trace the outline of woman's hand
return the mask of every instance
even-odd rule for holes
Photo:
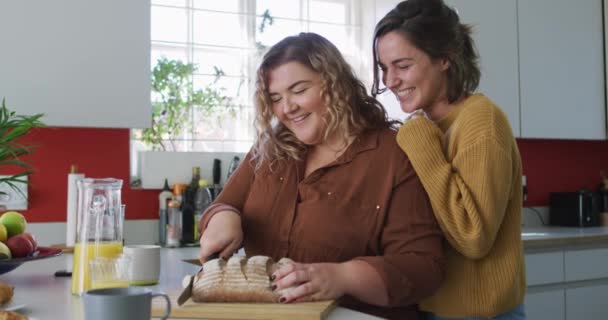
[[[282,267],[273,274],[274,280],[273,284],[276,288],[273,287],[275,291],[295,286],[295,287],[285,291],[279,301],[285,303],[292,302],[314,301],[329,300],[339,298],[345,294],[345,281],[343,277],[343,265],[336,263],[317,263],[309,264],[293,263]]]
[[[235,253],[241,246],[243,238],[243,233],[241,225],[241,219],[238,214],[232,211],[220,211],[211,218],[199,241],[200,245],[199,260],[203,263],[209,259],[211,255],[218,253],[220,257],[227,259]]]

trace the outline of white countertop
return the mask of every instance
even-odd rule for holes
[[[600,242],[608,242],[608,227],[604,226],[600,227],[585,227],[587,228],[572,227],[544,226],[542,227],[526,227],[522,228],[522,238],[525,247],[559,246],[567,245],[590,244],[596,244]]]
[[[27,262],[11,272],[0,275],[0,281],[6,282],[15,287],[15,294],[10,305],[25,305],[18,312],[25,314],[32,320],[77,320],[84,319],[82,302],[80,298],[71,294],[71,279],[67,277],[54,277],[55,271],[60,270],[71,269],[72,254],[63,254],[57,257]],[[182,280],[185,275],[196,273],[200,267],[181,261],[185,259],[192,259],[197,256],[198,248],[181,248],[177,249],[161,249],[161,273],[159,285],[148,287],[153,290],[164,291],[180,288]],[[338,307],[328,315],[328,320],[371,320],[379,318],[344,308]]]

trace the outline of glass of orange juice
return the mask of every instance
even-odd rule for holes
[[[90,268],[90,279],[91,289],[111,288],[120,287],[128,287],[130,280],[130,272],[131,260],[130,256],[120,255],[114,258],[100,257],[95,258],[89,262]]]

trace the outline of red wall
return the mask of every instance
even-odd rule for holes
[[[133,190],[128,186],[129,180],[129,145],[130,133],[128,129],[55,128],[38,128],[30,132],[23,138],[23,142],[36,145],[35,153],[24,158],[33,166],[35,172],[30,176],[28,209],[24,213],[28,222],[53,222],[66,220],[67,186],[67,175],[72,164],[77,164],[79,172],[84,173],[88,177],[111,177],[123,179],[122,198],[123,202],[126,206],[126,219],[152,219],[158,217],[158,190]]]
[[[29,222],[44,222],[65,221],[66,214],[67,186],[67,177],[71,164],[78,164],[79,170],[89,177],[113,177],[123,179],[123,201],[126,205],[127,219],[155,219],[158,215],[158,190],[133,190],[128,186],[129,176],[129,129],[52,128],[34,129],[23,141],[37,145],[35,153],[26,158],[33,166],[36,172],[30,176],[29,195],[29,208],[24,212]],[[595,188],[599,182],[601,169],[608,171],[608,142],[592,141],[573,141],[518,139],[523,162],[524,173],[527,177],[529,197],[526,205],[546,206],[548,202],[548,191],[573,191],[582,187]]]

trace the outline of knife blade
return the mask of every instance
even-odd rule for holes
[[[194,275],[190,276],[189,280],[187,280],[188,284],[180,294],[178,297],[177,302],[178,306],[182,305],[192,296],[192,292],[194,279],[198,273],[202,272],[204,270],[203,269],[202,265],[198,272]],[[219,258],[219,253],[214,253],[216,254],[211,255],[208,260],[211,260]]]

